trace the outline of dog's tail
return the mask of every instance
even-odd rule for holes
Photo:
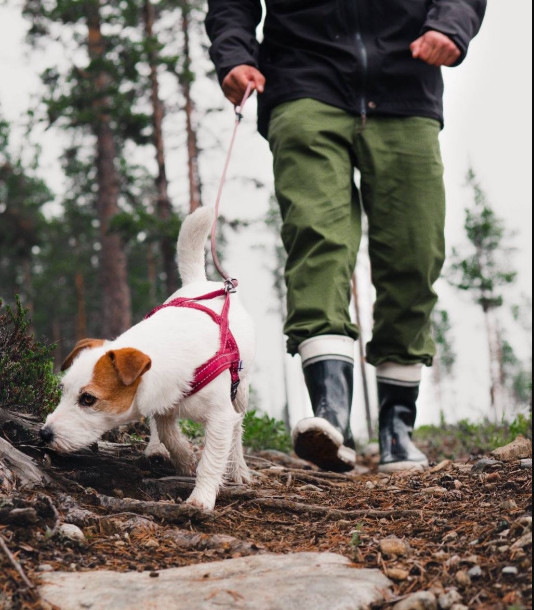
[[[178,239],[177,249],[178,253],[178,266],[183,285],[206,280],[205,263],[205,245],[214,221],[214,209],[209,207],[200,207],[186,218],[182,225]]]

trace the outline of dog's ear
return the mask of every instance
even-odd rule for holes
[[[104,344],[105,341],[101,339],[92,339],[89,338],[78,341],[71,353],[67,357],[63,363],[61,367],[61,371],[67,370],[72,364],[74,360],[82,350],[90,348],[99,347]]]
[[[110,351],[106,354],[110,359],[117,374],[121,382],[126,386],[131,385],[151,368],[152,363],[150,357],[138,350],[133,348],[124,348]]]

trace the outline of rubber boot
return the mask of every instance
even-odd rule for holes
[[[356,463],[355,445],[350,426],[350,417],[353,394],[353,380],[354,364],[349,361],[334,359],[325,359],[305,366],[303,370],[315,417],[304,419],[298,422],[293,431],[293,442],[296,455],[315,464],[325,470],[340,472],[352,471]]]
[[[413,444],[412,437],[417,412],[416,403],[419,393],[419,385],[405,386],[390,383],[378,382],[379,416],[379,434],[380,456],[379,471],[387,473],[396,472],[404,470],[422,470],[428,467],[428,458]]]

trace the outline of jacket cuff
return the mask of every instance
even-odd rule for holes
[[[459,49],[461,54],[458,59],[451,67],[459,66],[465,59],[467,55],[469,45],[457,32],[447,31],[447,28],[444,28],[442,23],[434,23],[431,21],[427,21],[422,32],[423,34],[429,31],[436,31],[445,35],[453,41]]]

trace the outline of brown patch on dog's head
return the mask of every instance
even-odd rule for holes
[[[116,350],[112,350],[103,355],[95,364],[92,380],[87,387],[83,389],[81,397],[89,395],[96,398],[94,409],[119,414],[127,411],[131,406],[142,377],[151,367],[151,358],[140,351],[133,348],[123,348]]]
[[[74,360],[82,350],[101,346],[104,344],[104,340],[100,339],[94,339],[86,338],[78,341],[71,353],[67,357],[63,363],[61,367],[61,371],[67,370],[72,364]]]

